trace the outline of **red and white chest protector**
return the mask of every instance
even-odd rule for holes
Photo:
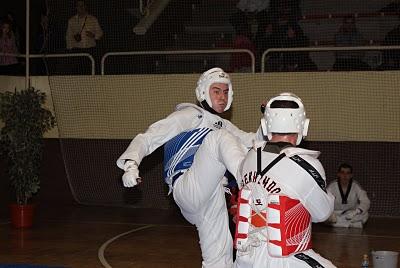
[[[235,246],[240,251],[247,251],[251,246],[256,247],[261,243],[268,243],[267,247],[270,256],[281,257],[306,250],[311,248],[311,221],[320,221],[329,216],[332,210],[332,198],[326,192],[306,170],[289,158],[300,153],[307,155],[303,157],[322,175],[322,179],[325,180],[324,172],[319,162],[315,157],[317,152],[296,148],[283,149],[286,155],[273,164],[265,174],[257,172],[257,150],[251,150],[244,161],[242,173],[242,186],[238,201],[237,226],[235,240]],[[261,151],[261,162],[262,169],[266,167],[277,158],[278,154]]]

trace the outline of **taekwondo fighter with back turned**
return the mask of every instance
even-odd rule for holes
[[[307,134],[309,119],[307,119],[302,101],[295,95],[288,93],[283,93],[268,100],[261,123],[262,129],[269,141],[256,144],[248,153],[243,163],[241,171],[240,194],[238,199],[237,226],[235,237],[235,245],[237,249],[236,268],[312,268],[330,268],[335,267],[332,263],[312,250],[311,239],[311,222],[321,222],[326,220],[333,211],[334,198],[326,189],[326,182],[324,170],[318,159],[320,152],[303,149],[296,147]]]

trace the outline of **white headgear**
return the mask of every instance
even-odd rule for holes
[[[300,98],[294,94],[288,93],[281,93],[281,94],[270,99],[267,104],[263,117],[261,120],[261,124],[264,135],[268,136],[268,140],[272,138],[272,133],[297,133],[298,137],[295,145],[299,145],[303,137],[307,136],[309,121],[306,117],[304,106]],[[295,102],[298,106],[298,108],[271,108],[271,104],[275,101],[290,101]]]
[[[197,86],[195,91],[196,93],[197,100],[201,103],[205,100],[210,107],[212,107],[212,104],[209,92],[210,86],[215,83],[223,83],[228,85],[229,90],[228,95],[228,99],[227,104],[224,111],[227,111],[230,107],[232,103],[233,99],[233,93],[232,84],[229,75],[220,68],[212,68],[201,75],[197,83]]]

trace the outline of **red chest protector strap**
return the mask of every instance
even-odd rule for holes
[[[248,235],[250,228],[250,224],[251,224],[257,227],[266,226],[266,213],[257,213],[252,211],[250,203],[251,191],[248,189],[242,188],[239,192],[237,205],[236,224],[235,239],[234,246],[239,250],[244,250],[248,245]],[[268,164],[266,168],[262,170],[262,147],[257,147],[257,174],[262,176],[284,157],[286,157],[284,153],[281,154],[276,158]]]

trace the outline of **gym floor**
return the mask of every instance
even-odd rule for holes
[[[8,220],[0,220],[0,264],[29,264],[55,266],[99,268],[103,267],[124,268],[133,267],[137,268],[146,267],[201,267],[201,258],[196,229],[185,221],[177,210],[153,210],[75,205],[59,207],[38,207],[34,226],[28,229],[14,229]],[[367,254],[374,250],[388,250],[400,252],[400,218],[371,217],[364,229],[333,228],[322,224],[314,224],[313,229],[313,247],[318,253],[332,261],[338,268],[360,268],[363,254]]]

